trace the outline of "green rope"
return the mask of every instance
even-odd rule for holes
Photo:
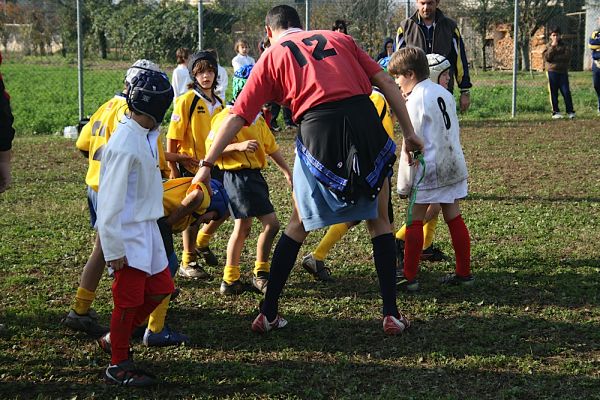
[[[413,207],[415,203],[418,189],[418,185],[422,182],[425,176],[426,165],[424,159],[423,154],[419,151],[415,151],[413,154],[413,161],[416,160],[423,165],[423,171],[421,176],[419,180],[415,183],[413,185],[411,192],[409,204],[407,214],[406,227],[410,226],[412,223],[412,215]]]

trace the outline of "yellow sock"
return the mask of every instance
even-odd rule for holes
[[[426,222],[423,227],[424,240],[423,245],[423,249],[430,247],[433,242],[434,237],[436,228],[438,222],[438,218],[436,215],[436,217]]]
[[[154,333],[158,333],[162,331],[164,327],[166,315],[171,295],[167,295],[161,302],[150,315],[148,323],[148,329]]]
[[[224,281],[228,284],[230,284],[240,279],[240,267],[238,266],[234,266],[226,265],[224,268],[223,277],[223,281]]]
[[[88,313],[92,303],[95,298],[95,293],[82,287],[78,287],[74,303],[72,307],[75,312],[80,315],[84,315]]]
[[[405,224],[396,232],[395,237],[398,240],[405,240],[406,228],[406,224]]]
[[[186,266],[190,263],[196,261],[197,257],[195,253],[196,252],[189,252],[183,251],[182,254],[182,263],[185,267]]]
[[[253,272],[255,276],[257,276],[259,272],[264,272],[269,273],[270,271],[270,264],[267,260],[267,262],[255,261],[255,266]]]
[[[330,226],[326,233],[317,246],[312,254],[315,259],[321,261],[325,259],[332,248],[345,234],[348,230],[348,227],[345,223],[341,223]]]
[[[197,248],[203,248],[208,247],[208,245],[213,235],[211,234],[207,234],[200,231],[197,235],[196,242]]]

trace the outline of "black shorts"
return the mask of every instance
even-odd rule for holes
[[[298,138],[296,145],[298,154],[315,178],[344,201],[351,201],[360,197],[375,198],[392,170],[396,158],[395,154],[396,146],[387,134],[373,104],[365,94],[338,101],[318,105],[310,109],[301,117]]]
[[[269,191],[267,183],[261,173],[259,169],[243,169],[234,171],[224,171],[224,186],[229,196],[229,206],[231,214],[236,219],[240,219],[252,217],[257,217],[273,213],[274,209],[269,197]]]

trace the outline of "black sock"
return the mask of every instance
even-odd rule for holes
[[[272,258],[268,285],[264,301],[260,311],[266,316],[269,321],[273,321],[276,317],[278,313],[278,301],[284,286],[295,263],[302,244],[292,239],[283,233],[280,238],[275,247]]]
[[[388,233],[372,238],[374,261],[378,276],[380,289],[383,302],[383,316],[391,315],[399,318],[399,314],[396,303],[395,265],[396,261],[396,252],[394,234]]]

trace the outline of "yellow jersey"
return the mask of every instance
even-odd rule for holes
[[[211,104],[205,96],[192,89],[177,98],[167,133],[167,138],[179,141],[177,152],[183,154],[189,155],[197,160],[203,159],[206,153],[205,142],[210,130],[212,117],[224,108],[217,96],[215,96],[215,103]],[[194,173],[197,171],[189,171]]]
[[[250,140],[255,140],[259,143],[256,152],[244,151],[236,151],[221,155],[215,163],[221,170],[259,169],[263,169],[267,164],[267,156],[278,150],[279,148],[272,133],[263,117],[259,114],[251,124],[242,128],[236,135],[231,143],[238,143]],[[209,150],[220,127],[225,119],[230,113],[231,107],[228,106],[219,113],[215,115],[211,123],[211,129],[206,141],[206,150]]]
[[[184,230],[194,222],[198,215],[201,215],[205,213],[210,204],[211,199],[204,184],[200,182],[195,185],[191,185],[192,177],[185,177],[181,178],[171,179],[163,182],[163,201],[164,213],[167,217],[178,208],[185,197],[193,190],[198,188],[205,194],[201,205],[192,213],[187,215],[179,221],[171,228],[174,233],[182,232]]]
[[[76,143],[76,147],[82,151],[88,152],[88,161],[89,163],[85,181],[87,185],[97,192],[99,184],[100,165],[104,148],[116,128],[128,109],[126,99],[123,94],[117,94],[110,100],[105,103],[91,116],[90,120],[82,129]],[[163,175],[170,173],[166,162],[162,135],[158,136],[158,149],[159,165]]]

